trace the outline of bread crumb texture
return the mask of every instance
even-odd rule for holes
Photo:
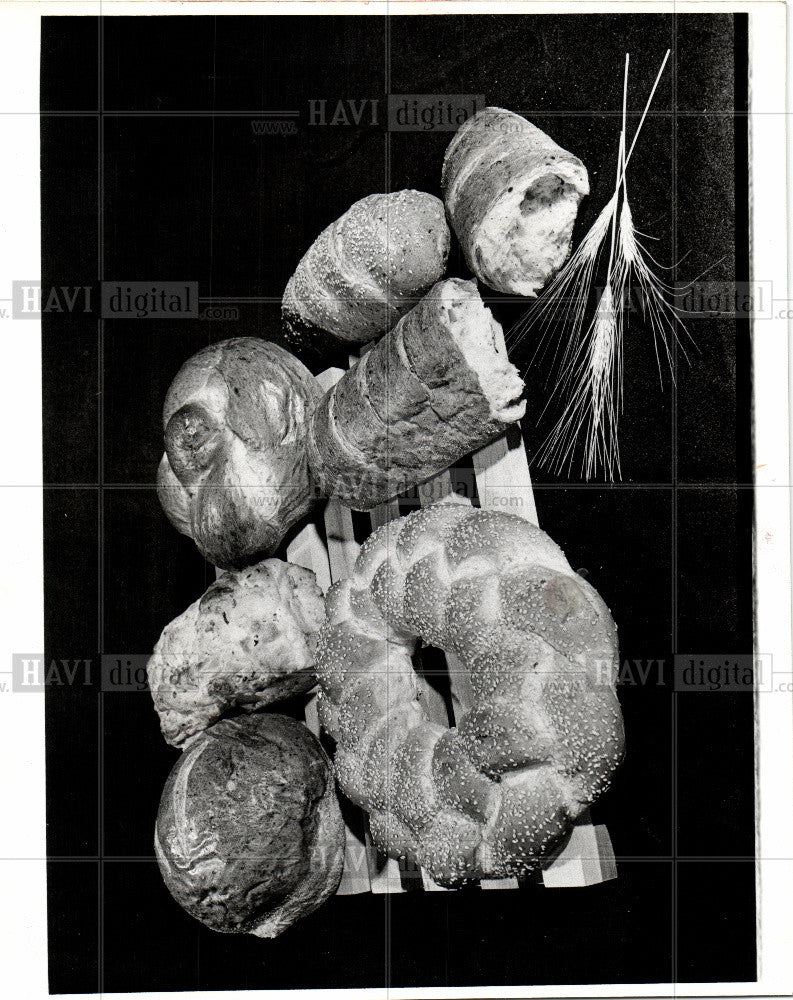
[[[308,446],[309,465],[322,493],[336,498],[354,509],[367,510],[434,476],[467,454],[494,439],[525,413],[524,382],[500,346],[500,328],[479,296],[475,282],[452,278],[437,283],[407,315],[328,390],[312,415]]]
[[[442,184],[447,211],[469,266],[481,281],[497,291],[529,297],[535,297],[564,263],[570,251],[573,227],[581,199],[590,192],[587,172],[582,162],[521,116],[507,110],[490,107],[473,116],[456,133],[445,154]]]

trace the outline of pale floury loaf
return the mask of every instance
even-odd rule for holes
[[[284,292],[281,311],[290,343],[300,345],[321,330],[348,344],[366,343],[392,327],[445,272],[450,240],[443,203],[433,195],[413,190],[403,190],[387,194],[372,194],[356,202],[320,234],[300,261]]]
[[[469,119],[456,133],[447,150],[443,165],[442,184],[446,209],[469,266],[481,281],[498,291],[525,296],[535,296],[563,264],[570,251],[573,226],[581,199],[590,192],[587,172],[582,162],[521,116],[500,108],[487,107]]]
[[[317,633],[325,618],[322,593],[311,570],[271,558],[244,570],[224,572],[210,585],[205,594],[165,627],[147,666],[148,681],[165,741],[180,747],[230,710],[254,711],[279,700],[308,690],[315,682],[314,668]]]

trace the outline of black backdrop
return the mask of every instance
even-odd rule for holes
[[[99,280],[198,280],[203,298],[238,299],[239,320],[98,321],[95,313],[46,314],[43,339],[46,639],[48,659],[148,653],[164,625],[201,593],[212,574],[189,541],[169,528],[151,486],[161,447],[159,416],[164,393],[182,361],[205,343],[238,334],[280,337],[278,299],[295,263],[318,232],[353,201],[373,191],[415,187],[436,193],[447,132],[387,132],[386,94],[473,94],[525,114],[587,163],[592,184],[577,234],[592,222],[614,183],[623,54],[630,50],[632,126],[667,46],[674,53],[631,165],[631,197],[637,227],[659,238],[653,252],[689,279],[718,261],[708,277],[726,281],[747,276],[746,18],[688,14],[679,16],[231,17],[44,18],[42,37],[42,217],[44,285],[87,285]],[[257,988],[750,980],[755,977],[752,694],[673,692],[670,664],[675,653],[733,654],[751,651],[751,457],[749,445],[749,330],[739,321],[696,319],[689,324],[698,348],[662,391],[647,331],[635,321],[627,342],[622,482],[614,486],[561,481],[536,472],[539,521],[601,592],[619,624],[623,660],[656,661],[645,681],[631,669],[620,688],[629,753],[612,789],[592,810],[595,821],[607,824],[619,860],[619,879],[587,889],[444,893],[336,898],[275,942],[214,934],[186,916],[167,895],[152,857],[152,830],[159,794],[176,754],[162,742],[148,693],[100,692],[97,681],[47,690],[47,756],[50,984],[52,992]],[[379,100],[378,125],[367,111],[360,125],[309,125],[308,101]],[[275,110],[296,112],[294,134],[256,135],[250,123]],[[529,372],[528,448],[537,446],[536,418],[544,398],[539,373]],[[508,328],[521,312],[492,295],[492,309]],[[468,274],[455,246],[449,272]]]

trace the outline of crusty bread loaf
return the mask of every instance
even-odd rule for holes
[[[469,266],[481,281],[498,291],[534,297],[563,264],[569,253],[573,226],[581,199],[589,192],[588,174],[582,162],[521,116],[503,109],[488,107],[471,117],[456,133],[447,150],[443,164],[442,185],[448,214]]]
[[[273,558],[246,569],[222,573],[201,598],[165,627],[147,665],[148,681],[166,742],[179,747],[232,709],[255,710],[279,700],[308,690],[315,683],[314,664],[317,632],[324,621],[323,595],[311,571]]]
[[[202,554],[219,568],[234,568],[249,564],[273,553],[288,530],[311,510],[317,498],[307,465],[305,446],[309,416],[320,394],[315,379],[302,363],[278,345],[256,338],[236,338],[203,348],[183,365],[167,393],[163,414],[165,450],[157,475],[158,492],[164,511],[177,529],[193,538]]]
[[[282,313],[287,335],[298,346],[318,328],[346,343],[362,343],[374,339],[393,326],[444,273],[449,250],[450,237],[442,202],[434,196],[414,190],[404,190],[386,194],[372,194],[353,204],[348,211],[323,231],[300,261],[284,292]]]
[[[498,325],[481,301],[474,282],[449,279],[437,284],[413,309],[323,396],[312,417],[308,445],[310,467],[322,492],[357,510],[367,510],[432,476],[500,434],[525,413],[522,379],[494,343]]]
[[[440,884],[453,887],[471,879],[523,875],[546,862],[584,808],[606,788],[623,752],[623,727],[615,690],[617,666],[616,630],[608,610],[593,588],[572,571],[562,552],[545,533],[522,518],[448,502],[435,504],[377,529],[364,543],[350,578],[334,585],[326,596],[327,623],[320,631],[317,666],[321,687],[320,720],[337,743],[335,766],[340,786],[352,801],[370,812],[372,837],[384,852],[419,863]],[[453,653],[470,680],[474,704],[451,730],[432,722],[425,707],[427,682],[413,671],[411,657],[417,638]]]
[[[180,757],[170,774],[162,794],[155,831],[155,852],[165,883],[176,900],[188,913],[214,930],[225,933],[248,933],[271,939],[320,905],[337,889],[343,868],[345,833],[329,762],[317,739],[305,726],[286,716],[264,713],[221,721],[200,735]]]

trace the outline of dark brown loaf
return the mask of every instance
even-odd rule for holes
[[[300,344],[318,328],[346,343],[362,343],[374,339],[393,326],[444,273],[449,250],[450,237],[442,202],[434,196],[414,190],[403,190],[387,194],[372,194],[353,204],[348,211],[323,231],[300,261],[284,292],[282,312],[287,334],[294,343]]]
[[[165,448],[157,479],[159,497],[168,517],[177,529],[193,538],[202,554],[215,565],[227,569],[247,565],[273,553],[290,527],[307,514],[317,500],[309,474],[305,448],[309,416],[320,394],[314,378],[304,365],[280,346],[257,338],[236,338],[203,348],[183,365],[167,393],[163,413]]]
[[[488,107],[469,119],[456,133],[447,150],[443,166],[442,185],[448,214],[469,266],[481,281],[498,291],[534,297],[563,264],[569,252],[578,205],[589,190],[588,174],[582,162],[521,116],[500,108]]]
[[[450,278],[437,284],[410,312],[326,393],[312,416],[308,447],[310,467],[322,492],[355,509],[366,510],[431,477],[500,434],[525,413],[520,376],[495,344],[500,329],[479,297],[475,283]]]
[[[221,721],[202,734],[181,756],[170,774],[162,794],[155,831],[155,852],[166,886],[179,904],[191,915],[215,931],[226,933],[250,933],[263,938],[274,938],[301,917],[317,909],[337,888],[343,868],[345,833],[330,765],[317,739],[304,726],[289,717],[266,713]]]
[[[522,875],[546,863],[584,808],[605,790],[623,754],[623,726],[615,691],[617,664],[616,628],[604,603],[589,584],[572,571],[562,552],[545,533],[520,517],[441,502],[381,527],[365,541],[350,578],[333,586],[326,596],[327,623],[320,632],[316,665],[321,686],[320,720],[337,744],[335,766],[342,791],[370,813],[372,836],[382,851],[419,863],[442,885],[455,886],[471,879]],[[417,637],[454,654],[470,680],[474,700],[471,708],[450,730],[431,722],[425,707],[426,682],[413,671],[411,657]]]
[[[307,691],[316,682],[314,673],[316,637],[325,615],[322,593],[311,570],[270,558],[250,568],[222,573],[198,600],[165,627],[147,664],[148,681],[165,740],[179,747],[231,709],[254,711],[279,700]]]

